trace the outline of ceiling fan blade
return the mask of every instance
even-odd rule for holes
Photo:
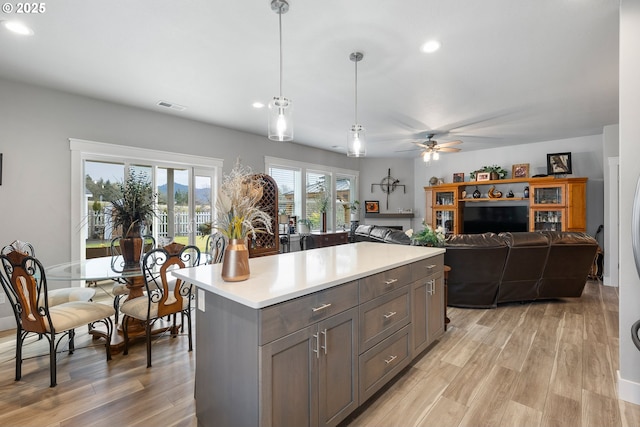
[[[451,141],[440,143],[438,143],[438,146],[441,147],[447,147],[460,144],[464,141],[458,140],[453,140],[455,141]]]
[[[460,148],[446,147],[441,147],[436,151],[445,152],[458,152],[462,150]]]

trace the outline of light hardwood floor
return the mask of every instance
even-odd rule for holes
[[[616,374],[618,367],[618,291],[589,281],[582,298],[502,306],[494,310],[477,310],[449,309],[451,323],[444,337],[385,389],[342,424],[352,426],[640,426],[640,407],[617,399]],[[153,343],[153,368],[147,369],[144,343],[135,344],[127,357],[117,353],[111,362],[106,362],[103,348],[80,330],[77,339],[77,351],[72,355],[61,353],[58,362],[58,387],[49,389],[48,361],[45,343],[32,340],[26,347],[27,360],[23,363],[23,379],[14,382],[14,331],[0,332],[0,426],[196,426],[195,403],[193,398],[195,355],[187,352],[186,336],[174,340],[164,336]]]

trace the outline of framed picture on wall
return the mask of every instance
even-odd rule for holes
[[[476,181],[489,181],[490,179],[490,173],[488,172],[478,172],[480,173],[476,173]]]
[[[455,183],[460,182],[464,182],[464,173],[454,173],[453,176],[453,182]]]
[[[547,175],[559,175],[572,174],[572,168],[571,155],[570,151],[565,153],[557,153],[547,154]]]
[[[379,213],[379,201],[365,201],[365,213]]]
[[[512,177],[515,178],[528,178],[529,176],[529,167],[530,167],[529,163],[525,163],[527,164],[514,164],[512,167]]]

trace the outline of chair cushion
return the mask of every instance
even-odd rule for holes
[[[144,294],[144,296],[125,301],[120,308],[121,313],[134,318],[142,320],[147,320],[148,296]],[[155,318],[158,316],[158,303],[151,303],[149,318]],[[182,310],[188,309],[189,304],[189,300],[185,297],[183,300]],[[170,293],[166,303],[170,304],[176,301],[176,298]]]
[[[65,288],[48,290],[48,305],[51,307],[70,302],[75,301],[88,302],[95,296],[95,289],[89,288],[74,287],[72,288]]]
[[[51,307],[49,311],[53,326],[57,333],[62,332],[82,326],[111,316],[115,314],[114,308],[108,305],[92,302],[72,301]],[[48,323],[46,326],[48,332],[51,332]]]

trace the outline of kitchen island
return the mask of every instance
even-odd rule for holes
[[[221,265],[209,265],[180,270],[172,274],[197,286],[195,399],[199,426],[295,426],[336,425],[390,380],[444,332],[443,249],[367,242],[351,244],[250,259],[251,277],[245,282],[228,283],[221,280]]]

